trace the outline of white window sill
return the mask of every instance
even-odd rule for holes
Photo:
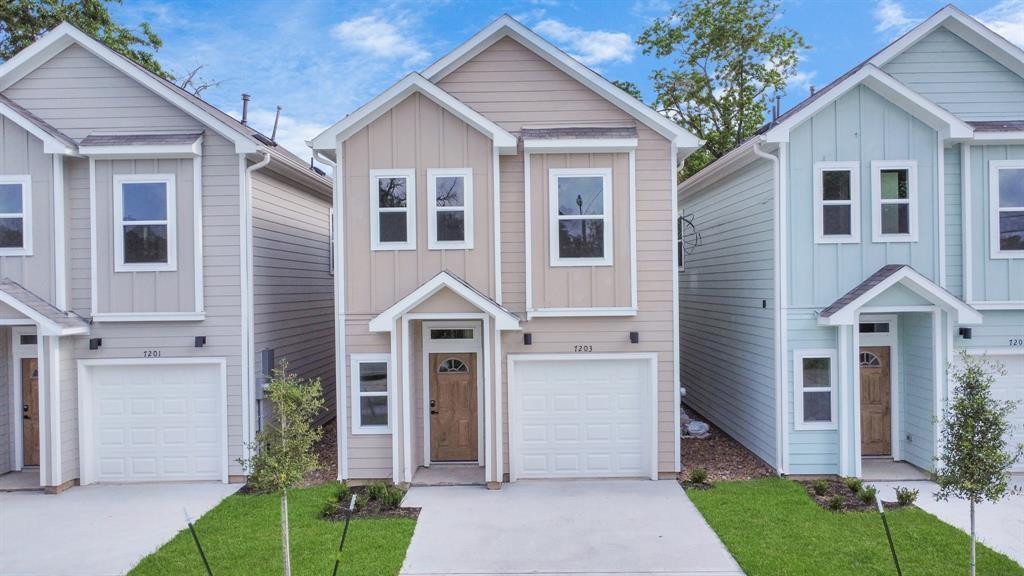
[[[352,427],[352,435],[391,435],[392,433],[390,427]]]
[[[833,431],[838,430],[838,424],[833,422],[825,423],[806,423],[796,422],[794,425],[794,431]]]

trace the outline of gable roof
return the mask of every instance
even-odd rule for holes
[[[37,323],[44,334],[62,336],[89,333],[89,323],[73,312],[62,311],[40,297],[9,278],[3,278],[0,282],[0,301]]]
[[[9,119],[44,143],[44,153],[52,153],[73,155],[77,153],[77,145],[73,139],[9,98],[0,93],[0,114]]]
[[[426,68],[422,74],[432,82],[438,82],[461,65],[506,36],[515,40],[570,76],[652,129],[675,143],[682,154],[688,155],[704,144],[701,140],[671,120],[625,92],[609,81],[534,32],[506,13],[455,49]]]
[[[391,332],[394,321],[442,289],[447,288],[482,311],[492,316],[495,320],[495,327],[499,330],[520,330],[519,318],[511,311],[479,291],[467,282],[451,272],[445,270],[439,273],[412,292],[369,321],[369,331],[374,332]]]
[[[334,151],[338,137],[343,140],[362,129],[413,93],[420,93],[451,113],[480,132],[490,137],[501,154],[515,154],[517,143],[516,137],[419,74],[414,72],[407,75],[399,81],[359,108],[315,137],[310,143],[314,150]]]

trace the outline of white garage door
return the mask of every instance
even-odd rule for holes
[[[512,444],[510,465],[516,478],[605,477],[651,477],[655,429],[653,385],[650,359],[632,359],[625,357],[616,359],[541,360],[535,359],[514,361],[512,393]]]
[[[221,480],[223,475],[225,438],[223,410],[224,396],[221,364],[151,364],[147,365],[98,365],[88,367],[89,405],[88,421],[83,422],[91,437],[87,441],[92,451],[83,474],[85,482],[112,482]]]
[[[993,387],[993,396],[1000,400],[1019,402],[1016,409],[1011,415],[1010,418],[1013,431],[1008,439],[1010,446],[1015,446],[1024,442],[1024,353],[1009,355],[993,355],[988,358],[993,361],[1002,363],[1007,373],[1003,375],[996,375],[996,382]],[[1019,462],[1015,467],[1015,471],[1024,471],[1024,462]]]

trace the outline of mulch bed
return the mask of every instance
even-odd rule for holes
[[[319,467],[306,476],[303,486],[308,487],[335,481],[338,479],[338,457],[337,448],[336,419],[332,419],[322,426],[323,433],[320,441],[315,446]]]
[[[709,483],[733,480],[746,480],[777,475],[774,469],[701,415],[687,406],[686,412],[692,419],[708,423],[710,427],[708,436],[703,438],[685,436],[681,437],[681,458],[683,470],[679,478],[686,488],[689,470],[699,467],[707,470]],[[702,485],[694,485],[696,489]]]
[[[417,519],[421,509],[409,507],[390,508],[384,506],[378,501],[367,501],[364,495],[367,486],[356,486],[350,488],[350,493],[358,496],[364,503],[362,507],[352,513],[352,518],[404,518]],[[345,521],[349,500],[339,502],[336,512],[332,514],[321,514],[322,519],[333,521]]]
[[[819,480],[795,480],[800,484],[802,484],[808,494],[818,505],[827,510],[832,511],[830,500],[837,495],[843,499],[843,512],[872,512],[877,510],[874,500],[866,503],[859,498],[851,489],[847,487],[841,479],[833,478],[824,478],[822,479],[828,486],[824,494],[819,496],[814,490],[813,486]],[[896,502],[882,501],[886,509],[894,509],[903,507]],[[871,483],[864,483],[865,487]]]

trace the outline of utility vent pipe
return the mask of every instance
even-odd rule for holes
[[[242,96],[242,117],[241,122],[243,125],[247,125],[248,115],[248,107],[251,97],[249,94],[243,93]]]
[[[276,134],[282,109],[282,108],[279,104],[276,108],[276,112],[275,119],[271,136],[271,141],[276,143]]]

